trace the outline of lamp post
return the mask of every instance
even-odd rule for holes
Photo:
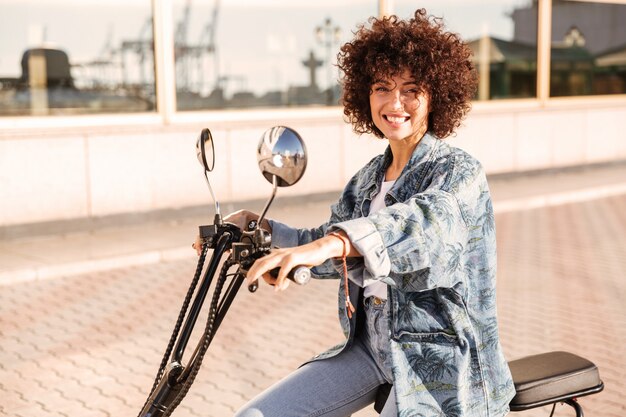
[[[319,43],[326,48],[327,83],[327,105],[333,105],[333,86],[332,67],[331,63],[332,57],[332,47],[338,44],[341,33],[340,26],[333,26],[333,23],[329,17],[327,17],[323,25],[316,27],[315,32],[316,37]]]

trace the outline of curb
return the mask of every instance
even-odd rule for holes
[[[559,193],[552,193],[541,195],[516,199],[503,200],[502,202],[493,201],[494,211],[496,214],[556,206],[561,205],[596,200],[626,194],[626,183],[609,185]]]
[[[163,262],[173,261],[197,257],[187,246],[178,248],[150,251],[136,254],[70,262],[55,265],[51,265],[0,272],[0,286],[56,278],[74,276],[89,273],[102,272],[110,270],[135,266],[143,266]]]

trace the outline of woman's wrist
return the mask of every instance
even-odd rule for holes
[[[329,253],[329,258],[341,258],[348,255],[350,251],[351,247],[349,239],[344,232],[331,232],[324,238],[327,239],[330,246]]]

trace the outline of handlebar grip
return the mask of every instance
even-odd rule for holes
[[[310,281],[311,277],[311,273],[310,268],[306,266],[300,265],[292,269],[287,276],[287,278],[299,285],[305,285]],[[258,288],[258,281],[254,281],[253,283],[248,285],[248,290],[251,292],[255,292]],[[280,269],[279,267],[270,270],[270,275],[275,278],[277,277]]]
[[[311,277],[311,272],[309,267],[301,265],[294,267],[287,275],[287,278],[299,285],[305,285],[310,281]],[[278,266],[270,271],[270,275],[275,278],[277,277],[280,269]]]

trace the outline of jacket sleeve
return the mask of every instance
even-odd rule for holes
[[[438,287],[452,287],[464,278],[464,267],[467,260],[467,248],[470,238],[470,234],[467,219],[473,216],[473,209],[481,195],[480,184],[484,182],[484,174],[476,161],[474,165],[466,165],[463,172],[456,171],[453,163],[441,172],[441,179],[433,181],[433,185],[403,201],[384,208],[369,216],[341,222],[333,225],[329,230],[338,229],[345,231],[352,243],[363,256],[361,266],[355,265],[351,272],[351,279],[361,285],[366,285],[371,281],[382,281],[402,291],[420,291]]]
[[[351,196],[358,178],[358,173],[350,181],[346,186],[338,201],[331,206],[331,216],[327,222],[315,228],[295,228],[274,220],[269,220],[272,230],[272,247],[283,248],[299,246],[316,240],[326,235],[331,224],[343,221],[350,218],[353,210]],[[319,278],[339,278],[338,271],[333,265],[332,260],[328,260],[322,264],[312,268],[313,274]],[[352,265],[356,260],[350,260]]]

